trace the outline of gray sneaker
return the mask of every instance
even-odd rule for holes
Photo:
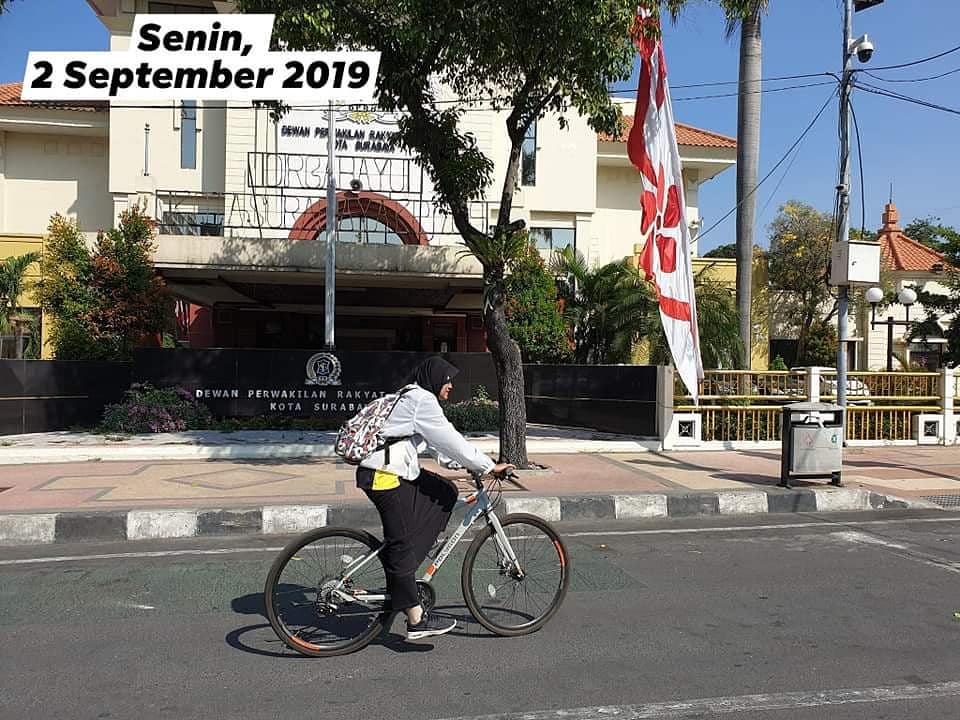
[[[415,640],[447,633],[455,629],[457,622],[452,619],[439,617],[431,613],[425,613],[418,624],[412,625],[407,620],[406,640]]]

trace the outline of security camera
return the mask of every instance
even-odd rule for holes
[[[874,45],[866,33],[855,41],[851,41],[851,51],[856,53],[858,59],[861,63],[865,63],[869,62],[873,55],[874,51]]]
[[[359,192],[362,190],[363,186],[362,182],[358,179],[352,179],[350,182],[350,187],[353,192]]]

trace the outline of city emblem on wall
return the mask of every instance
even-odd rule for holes
[[[333,386],[341,385],[341,364],[337,357],[330,353],[320,352],[311,356],[306,363],[306,385]]]

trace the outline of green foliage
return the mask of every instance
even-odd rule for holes
[[[520,256],[510,264],[510,271],[504,284],[506,302],[505,307],[510,335],[519,345],[524,362],[537,363],[561,363],[567,361],[572,354],[566,326],[558,304],[556,281],[548,271],[540,254],[533,245],[528,242]]]
[[[481,385],[475,392],[471,400],[449,405],[443,410],[447,418],[460,432],[493,432],[499,428],[499,410],[498,403],[490,399],[485,388]]]
[[[798,355],[798,365],[805,366],[835,366],[837,357],[838,343],[836,328],[828,322],[818,322],[811,327],[804,353]]]
[[[904,228],[904,234],[916,241],[944,254],[952,265],[960,267],[960,231],[953,227],[942,224],[941,218],[930,216],[924,218],[916,219]]]
[[[770,364],[769,369],[772,371],[787,371],[788,368],[782,356],[777,355],[774,359]]]
[[[31,252],[23,255],[7,257],[0,265],[0,317],[0,322],[9,327],[12,316],[21,311],[20,300],[21,296],[27,288],[26,273],[30,266],[38,262],[42,258],[39,252]]]
[[[704,258],[729,259],[736,259],[736,243],[729,243],[714,248],[703,255]]]
[[[130,434],[176,432],[209,428],[213,419],[208,408],[194,399],[189,391],[182,388],[156,388],[148,384],[132,386],[127,392],[123,401],[106,407],[100,428],[101,432],[113,432]]]
[[[26,274],[29,267],[41,259],[40,253],[32,252],[19,256],[12,256],[5,259],[0,265],[0,334],[15,335],[23,331],[23,326],[18,324],[18,320],[22,322],[24,318],[20,302],[21,296],[27,288]],[[23,356],[27,358],[38,356],[34,339],[35,335],[39,335],[39,320],[31,317],[26,329],[29,341]],[[19,337],[15,341],[18,354],[21,347]]]
[[[44,309],[52,319],[51,340],[56,358],[79,360],[126,360],[144,336],[159,333],[168,325],[173,303],[162,280],[155,272],[151,259],[153,232],[151,222],[138,208],[121,214],[119,227],[99,235],[93,251],[88,248],[83,235],[75,224],[58,215],[52,217],[46,253],[41,265],[41,279],[37,286],[37,295]]]
[[[806,204],[794,201],[785,204],[770,226],[770,248],[768,254],[769,277],[771,286],[783,317],[790,319],[798,338],[798,361],[808,356],[807,345],[811,341],[814,325],[825,322],[836,310],[827,280],[834,232],[833,218],[829,214],[820,212]],[[824,316],[824,307],[834,308]]]
[[[573,333],[575,362],[586,364],[606,364],[629,363],[636,343],[643,337],[655,332],[659,324],[652,288],[643,277],[642,272],[627,260],[612,263],[593,269],[588,267],[583,256],[569,247],[554,253],[551,263],[551,271],[560,277],[559,294],[565,306],[564,316]]]

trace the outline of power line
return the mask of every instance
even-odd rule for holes
[[[671,85],[671,89],[685,89],[707,87],[713,87],[729,85],[738,85],[742,82],[739,80],[732,80],[728,81],[717,81],[711,82]],[[827,76],[829,73],[823,72],[781,76],[765,78],[760,78],[759,83],[768,82],[805,79]],[[615,90],[610,94],[629,93],[636,92],[632,87],[620,90]]]
[[[926,100],[920,99],[894,92],[883,88],[861,83],[856,86],[866,92],[906,102],[952,114],[960,115],[960,109],[950,107],[931,102]]]
[[[861,139],[858,121],[853,103],[848,96],[848,107],[854,122],[855,134],[857,146],[859,174],[860,178],[861,208],[861,239],[863,239],[865,232],[865,189],[863,159]]]
[[[329,104],[289,105],[287,110],[326,112],[332,107],[336,110],[352,109],[384,112],[377,103],[337,103]],[[490,97],[483,98],[440,100],[434,101],[432,105],[445,105],[460,104],[464,110],[475,112],[502,112],[496,107],[474,107],[479,103],[505,102],[510,99]],[[184,103],[156,104],[120,104],[115,102],[109,106],[109,110],[157,110],[180,109],[187,107]],[[835,84],[835,81],[831,81],[794,85],[777,88],[769,88],[756,91],[749,91],[745,94],[762,94],[824,86]],[[739,92],[672,98],[672,102],[678,102],[737,97]],[[220,110],[228,109],[228,104],[218,104],[204,103],[199,109]],[[240,107],[234,106],[234,109],[251,109],[247,106]],[[56,103],[56,101],[36,101],[40,103]],[[261,106],[261,109],[269,109],[269,106]],[[106,101],[89,101],[93,102],[108,102]],[[628,92],[636,93],[635,89]],[[76,103],[81,101],[70,101]]]
[[[924,77],[916,78],[894,79],[881,77],[869,71],[864,70],[863,73],[879,81],[889,83],[914,83],[935,80],[955,74],[960,72],[960,68],[956,68],[949,71],[935,75]]]
[[[934,55],[916,60],[899,64],[877,67],[872,70],[888,70],[904,68],[926,63],[954,53],[960,50],[960,45]],[[865,70],[855,70],[855,72],[865,72]]]
[[[741,201],[711,226],[697,235],[698,240],[702,238],[721,224],[731,215],[769,179],[799,145],[814,126],[830,104],[837,92],[835,91],[830,94],[825,102],[801,134],[781,158]]]
[[[817,87],[836,84],[834,80],[826,82],[822,82],[788,86],[779,88],[762,89],[758,91],[749,91],[742,93],[744,95],[763,94],[806,88]],[[688,97],[672,98],[673,102],[691,101],[723,98],[738,97],[741,93],[737,92],[732,93],[718,94]]]

